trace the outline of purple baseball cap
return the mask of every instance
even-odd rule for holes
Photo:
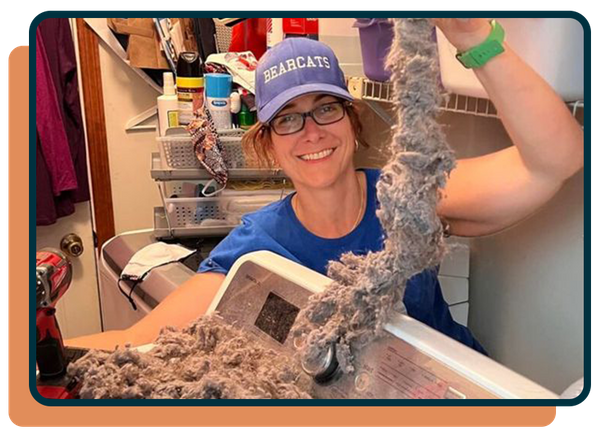
[[[256,70],[256,103],[259,122],[268,123],[284,106],[294,99],[305,94],[316,93],[329,94],[347,100],[354,100],[347,88],[345,78],[338,61],[332,49],[323,43],[306,38],[293,37],[284,40],[269,50],[261,57]]]

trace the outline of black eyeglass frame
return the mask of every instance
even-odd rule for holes
[[[310,117],[317,125],[321,126],[325,126],[330,125],[336,123],[340,121],[346,116],[347,112],[347,108],[352,107],[352,102],[348,101],[336,101],[332,102],[324,103],[314,108],[310,111],[302,113],[298,112],[294,112],[274,117],[267,125],[268,128],[273,130],[277,135],[282,136],[290,135],[298,133],[304,129],[307,117]],[[299,129],[295,131],[287,133],[282,134],[278,133],[276,129],[272,125],[273,121],[279,118],[285,117],[296,114],[302,116],[302,123]],[[321,123],[316,120],[313,113],[324,106],[331,105],[333,104],[342,104],[342,116],[337,120],[326,123]]]

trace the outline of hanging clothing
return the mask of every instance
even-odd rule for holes
[[[61,192],[77,188],[77,183],[68,142],[63,124],[61,112],[59,107],[39,28],[36,32],[36,119],[37,135],[50,177],[52,194],[57,197]]]
[[[64,127],[70,147],[72,161],[74,166],[77,180],[77,188],[73,193],[73,202],[82,202],[90,200],[83,118],[81,109],[78,83],[76,54],[70,26],[67,18],[49,18],[42,21],[39,26],[44,44],[45,50],[53,80],[59,105],[61,109]]]
[[[79,98],[75,50],[68,18],[50,18],[43,21],[36,31],[36,59],[37,63],[36,76],[36,125],[37,129],[36,148],[36,225],[49,225],[55,223],[58,218],[72,214],[75,210],[74,203],[90,200],[83,121]]]

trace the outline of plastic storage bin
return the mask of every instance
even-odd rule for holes
[[[390,79],[390,72],[385,69],[385,62],[390,50],[394,36],[394,31],[392,22],[387,18],[357,18],[353,26],[359,29],[361,48],[363,63],[363,69],[366,77],[374,81],[384,82]]]
[[[209,181],[175,181],[162,183],[162,190],[164,198],[165,213],[171,228],[192,228],[216,226],[239,225],[242,215],[255,211],[271,203],[279,200],[291,191],[269,190],[243,191],[226,190],[213,197],[193,197],[198,193],[197,184],[205,184]]]
[[[583,99],[583,28],[579,22],[570,18],[502,18],[497,21],[506,29],[506,40],[510,47],[535,69],[554,89],[565,101],[574,101]],[[440,72],[443,85],[449,92],[481,98],[489,98],[472,70],[465,69],[455,57],[456,51],[438,28],[437,33],[440,61]]]
[[[179,169],[200,168],[202,166],[196,156],[190,136],[169,136],[157,138],[162,163],[166,168]],[[258,164],[256,158],[248,155],[243,152],[241,145],[241,140],[243,135],[246,131],[239,129],[219,131],[219,137],[224,150],[224,161],[229,169],[250,168],[257,168]]]

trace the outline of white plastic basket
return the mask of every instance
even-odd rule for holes
[[[200,162],[197,158],[192,143],[191,136],[174,136],[158,137],[157,140],[163,166],[172,169],[181,169],[198,168],[202,167]],[[233,129],[218,131],[219,138],[223,147],[223,156],[225,164],[229,169],[252,168],[257,168],[256,160],[251,157],[247,157],[244,153],[241,146],[241,141],[242,137],[246,131],[239,129]]]
[[[229,218],[226,211],[222,208],[222,204],[218,196],[213,198],[185,198],[165,199],[165,212],[167,216],[168,222],[171,228],[183,228],[198,227],[210,225],[214,226],[235,225],[237,222]]]
[[[219,196],[207,198],[183,198],[165,199],[165,211],[171,228],[182,228],[216,226],[237,225],[241,222],[242,215],[255,211],[271,203],[279,200],[280,196],[268,195],[257,195],[253,196]]]
[[[209,181],[171,181],[162,183],[162,193],[164,197],[164,206],[170,228],[191,228],[217,226],[238,225],[241,221],[241,215],[255,211],[271,203],[279,200],[292,191],[289,190],[266,190],[244,191],[225,190],[215,197],[192,197],[200,191],[197,187],[199,183],[205,184]]]

